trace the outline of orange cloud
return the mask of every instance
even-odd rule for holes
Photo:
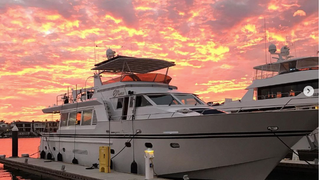
[[[296,16],[306,16],[306,13],[302,10],[296,10],[298,11],[294,12],[293,16],[295,17]]]

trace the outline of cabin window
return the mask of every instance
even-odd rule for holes
[[[307,86],[311,86],[315,89],[318,89],[318,80],[311,80],[309,81],[305,81],[301,82],[291,83],[281,85],[273,86],[258,88],[258,99],[262,99],[277,98],[285,97],[296,96],[303,92],[303,89]]]
[[[140,95],[136,96],[136,100],[135,105],[137,107],[149,106],[153,106],[152,105],[144,96]]]
[[[81,116],[81,112],[71,112],[69,117],[68,126],[78,125],[80,124]]]
[[[148,95],[148,97],[158,105],[165,105],[180,104],[179,102],[174,99],[174,97],[169,94],[159,94],[155,95]]]
[[[82,113],[81,115],[81,112],[77,112],[76,119],[76,125],[80,125],[81,117]]]
[[[117,109],[119,109],[123,107],[123,98],[118,98],[117,107]]]
[[[83,113],[81,125],[91,125],[92,114],[92,110],[84,110]]]
[[[68,113],[61,113],[60,124],[60,126],[67,126]]]
[[[174,94],[174,96],[180,100],[184,105],[192,105],[203,104],[203,103],[191,94]]]
[[[95,110],[93,110],[93,116],[92,121],[92,125],[96,125],[97,123],[97,119]]]
[[[74,112],[71,112],[69,116],[68,126],[72,126],[75,125],[76,119],[76,114],[78,113]]]
[[[289,62],[289,71],[296,71],[296,61],[292,61],[294,62]]]

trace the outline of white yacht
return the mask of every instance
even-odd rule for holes
[[[273,111],[291,109],[318,109],[319,103],[318,95],[319,95],[318,87],[319,73],[319,57],[304,57],[294,58],[290,56],[289,49],[287,46],[282,47],[280,53],[276,53],[276,46],[272,44],[269,47],[269,53],[279,56],[273,58],[278,60],[276,62],[260,65],[253,68],[255,71],[255,75],[252,84],[246,88],[247,91],[241,100],[234,100],[226,98],[224,103],[214,107],[216,108],[231,113],[265,111]],[[296,150],[311,150],[314,148],[318,148],[318,129],[310,135],[312,136],[302,138],[304,139],[301,141],[292,148]]]
[[[232,180],[265,179],[272,170],[289,151],[287,147],[295,144],[300,138],[314,130],[318,125],[318,109],[300,109],[272,112],[262,112],[227,114],[207,105],[193,94],[178,91],[177,87],[169,84],[171,79],[167,71],[175,63],[157,59],[115,56],[113,51],[108,48],[107,53],[108,60],[96,64],[92,70],[98,71],[93,75],[94,87],[74,90],[70,93],[65,93],[63,103],[57,102],[54,106],[43,109],[43,113],[60,113],[61,117],[59,130],[55,133],[47,133],[42,136],[40,148],[42,158],[46,158],[89,166],[99,162],[99,146],[110,146],[112,165],[113,170],[121,172],[136,172],[143,175],[145,169],[144,150],[151,147],[154,151],[153,167],[158,176],[174,178],[181,178],[185,175],[192,179],[225,179]],[[112,79],[103,79],[106,73],[120,76]],[[155,73],[153,72],[161,69],[166,70],[165,74]],[[132,164],[136,164],[137,170],[132,170]]]

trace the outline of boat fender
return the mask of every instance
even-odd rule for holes
[[[46,155],[45,151],[43,149],[40,154],[40,158],[43,159],[45,159]]]
[[[61,161],[62,163],[63,159],[62,154],[59,152],[57,155],[57,161]]]
[[[74,157],[72,161],[73,164],[78,164],[78,160]]]
[[[125,142],[125,146],[127,147],[131,147],[131,143],[129,142]]]
[[[131,173],[133,174],[137,174],[137,171],[138,167],[136,162],[134,160],[131,164]]]
[[[47,154],[47,159],[50,160],[52,159],[52,154],[50,153]]]

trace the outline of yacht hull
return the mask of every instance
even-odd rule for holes
[[[99,146],[110,146],[116,153],[111,154],[114,170],[122,172],[130,172],[131,163],[135,161],[138,165],[138,174],[144,174],[144,153],[146,143],[151,143],[155,156],[153,161],[155,172],[160,176],[179,178],[187,174],[190,178],[201,179],[265,179],[272,170],[289,151],[287,146],[291,147],[303,136],[314,130],[318,125],[318,110],[305,110],[301,111],[287,111],[252,113],[227,114],[183,117],[141,120],[103,121],[99,121],[94,130],[84,129],[73,129],[69,127],[61,130],[54,134],[46,134],[42,137],[40,149],[57,157],[58,151],[63,155],[63,161],[71,163],[74,157],[78,160],[79,164],[90,166],[94,163],[99,163]],[[131,147],[124,148],[126,142],[131,142]],[[142,133],[135,133],[140,129]]]

